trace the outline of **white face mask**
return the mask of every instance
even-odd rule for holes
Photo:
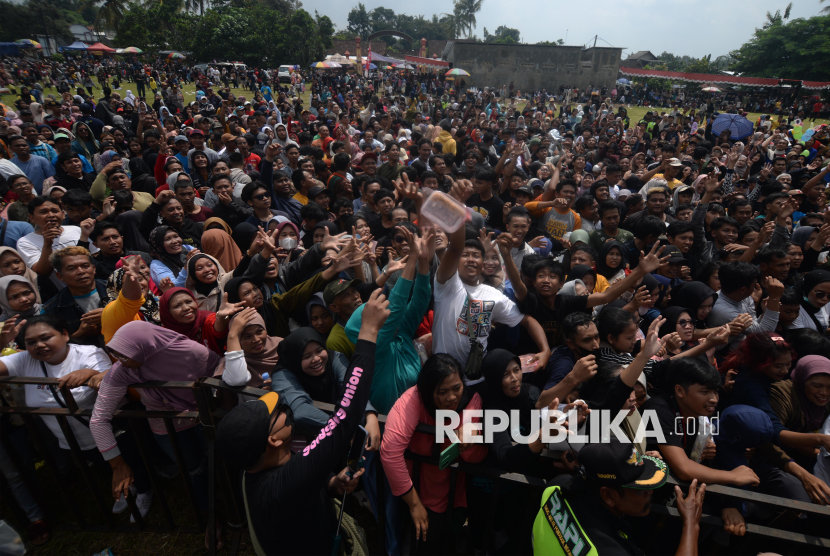
[[[291,250],[297,247],[298,243],[296,239],[292,238],[283,238],[279,240],[280,247],[287,250]]]

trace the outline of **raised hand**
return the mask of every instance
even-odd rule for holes
[[[217,320],[227,321],[230,317],[241,310],[245,306],[245,302],[233,303],[228,302],[228,292],[223,292],[222,304],[219,311],[217,311],[216,316]]]
[[[115,211],[115,204],[113,195],[105,198],[102,205],[102,213],[105,218],[109,218]]]
[[[170,190],[164,190],[159,193],[156,198],[155,201],[156,204],[163,205],[170,199],[174,197],[175,195],[174,191]]]
[[[669,255],[661,258],[660,256],[665,248],[658,243],[655,243],[647,256],[641,251],[641,261],[637,268],[642,270],[643,274],[647,274],[652,272],[658,268],[662,264],[668,261]]]
[[[331,237],[328,228],[324,228],[324,237],[320,245],[321,249],[324,251],[331,249],[338,251],[346,245],[350,240],[343,237],[347,234],[344,232]]]
[[[772,170],[773,165],[769,163],[765,163],[760,173],[760,175],[764,180],[768,177]]]
[[[162,293],[162,294],[174,286],[174,285],[170,277],[164,277],[157,286]]]
[[[238,339],[246,327],[258,314],[257,309],[250,307],[246,307],[233,318],[230,325],[228,336],[233,337]]]
[[[510,251],[516,246],[517,240],[509,232],[500,234],[495,243],[503,257],[510,257]]]
[[[690,523],[699,524],[702,513],[706,486],[704,482],[698,490],[698,480],[694,478],[689,487],[688,494],[684,499],[682,491],[679,486],[675,486],[676,500],[676,506],[683,519],[684,523]]]
[[[18,322],[19,318],[18,316],[14,316],[0,324],[0,347],[4,347],[11,343],[19,334],[22,329],[25,325],[27,321],[24,319]]]
[[[471,182],[465,179],[458,179],[453,185],[450,191],[449,195],[464,204],[474,192],[474,188]]]
[[[409,255],[417,259],[420,255],[421,244],[417,235],[413,233],[404,227],[400,226],[397,230],[399,232],[404,236],[406,242],[410,248]]]
[[[486,254],[494,247],[493,243],[493,239],[495,236],[494,232],[487,233],[486,228],[481,228],[479,238],[483,246]]]

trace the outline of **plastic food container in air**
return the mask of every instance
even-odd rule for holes
[[[440,227],[447,233],[453,233],[463,226],[468,217],[468,208],[454,199],[439,191],[437,191],[428,196],[421,209],[421,213],[428,218],[431,222]]]

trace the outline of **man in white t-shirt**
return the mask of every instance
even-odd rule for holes
[[[92,218],[82,222],[84,229],[76,226],[60,226],[65,216],[61,206],[48,197],[38,196],[30,203],[34,205],[34,212],[30,212],[30,219],[36,230],[20,238],[17,243],[17,250],[21,255],[26,265],[40,275],[51,275],[51,280],[59,290],[66,285],[57,277],[50,261],[52,253],[64,248],[77,245],[79,240],[87,241],[95,223]],[[89,245],[91,253],[96,253],[99,249],[93,245]]]
[[[484,255],[484,248],[478,239],[466,240],[466,230],[463,226],[449,236],[449,244],[436,273],[434,288],[433,353],[446,353],[454,357],[465,367],[470,349],[470,339],[468,335],[468,319],[467,310],[471,310],[470,321],[474,328],[476,341],[482,344],[485,351],[493,322],[497,322],[511,327],[521,324],[540,349],[537,355],[539,369],[545,367],[551,354],[544,331],[536,320],[521,313],[515,303],[494,288],[483,284],[481,278]],[[472,184],[467,180],[459,180],[452,188],[451,195],[464,204],[473,192]],[[483,378],[470,380],[465,377],[465,384],[472,385],[482,382]]]

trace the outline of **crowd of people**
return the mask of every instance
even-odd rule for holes
[[[660,534],[659,553],[697,554],[702,511],[721,517],[726,534],[743,536],[748,523],[770,523],[770,510],[728,496],[704,495],[707,485],[725,485],[815,504],[830,505],[830,303],[830,212],[826,210],[830,136],[823,125],[798,142],[788,118],[761,121],[747,138],[711,132],[715,113],[655,109],[638,122],[598,89],[578,105],[542,91],[520,101],[495,89],[471,90],[432,75],[403,74],[370,80],[352,74],[296,76],[284,85],[263,69],[244,74],[253,94],[236,96],[226,85],[241,75],[160,63],[148,67],[80,60],[62,66],[8,61],[5,70],[21,92],[14,105],[0,105],[0,308],[0,375],[56,378],[93,417],[68,421],[88,462],[111,471],[115,513],[126,511],[131,493],[142,516],[153,510],[150,474],[175,475],[174,428],[199,507],[207,510],[206,438],[198,421],[149,419],[144,429],[118,418],[115,410],[196,411],[192,391],[141,387],[140,399],[128,393],[131,384],[219,377],[229,386],[253,386],[272,391],[258,400],[225,392],[215,400],[225,413],[216,432],[216,452],[238,476],[257,554],[331,553],[338,522],[331,499],[357,490],[385,527],[385,553],[400,554],[413,533],[422,553],[564,553],[638,554]],[[458,459],[543,479],[550,485],[544,492],[497,487],[491,478],[422,463],[417,478],[406,452],[430,458],[452,445],[416,429],[435,424],[438,411],[459,416]],[[625,413],[622,427],[629,440],[547,447],[537,433],[540,409],[545,420],[562,410],[586,430],[603,410]],[[37,502],[20,477],[34,467],[26,428],[4,417],[25,469],[0,450],[1,470],[30,522],[30,541],[44,543],[50,535]],[[495,430],[492,443],[478,443],[466,425],[485,423],[472,410],[513,411],[525,443],[515,443],[515,430]],[[57,387],[29,384],[3,392],[13,406],[65,407]],[[69,441],[55,417],[42,418],[43,431],[70,470]],[[344,464],[358,425],[366,430],[365,469],[358,471]],[[683,519],[656,532],[650,503],[675,504]],[[430,220],[424,206],[442,204],[466,215],[464,224]],[[83,83],[88,75],[100,78],[101,91],[50,92],[49,84]],[[789,529],[822,534],[815,517],[803,513]],[[141,437],[157,447],[149,470],[136,449]],[[642,420],[655,424],[663,440],[635,437]],[[180,85],[195,82],[198,100],[185,105]],[[665,486],[669,474],[692,485],[682,490]],[[156,95],[133,93],[140,80]],[[334,404],[332,415],[313,402]]]

